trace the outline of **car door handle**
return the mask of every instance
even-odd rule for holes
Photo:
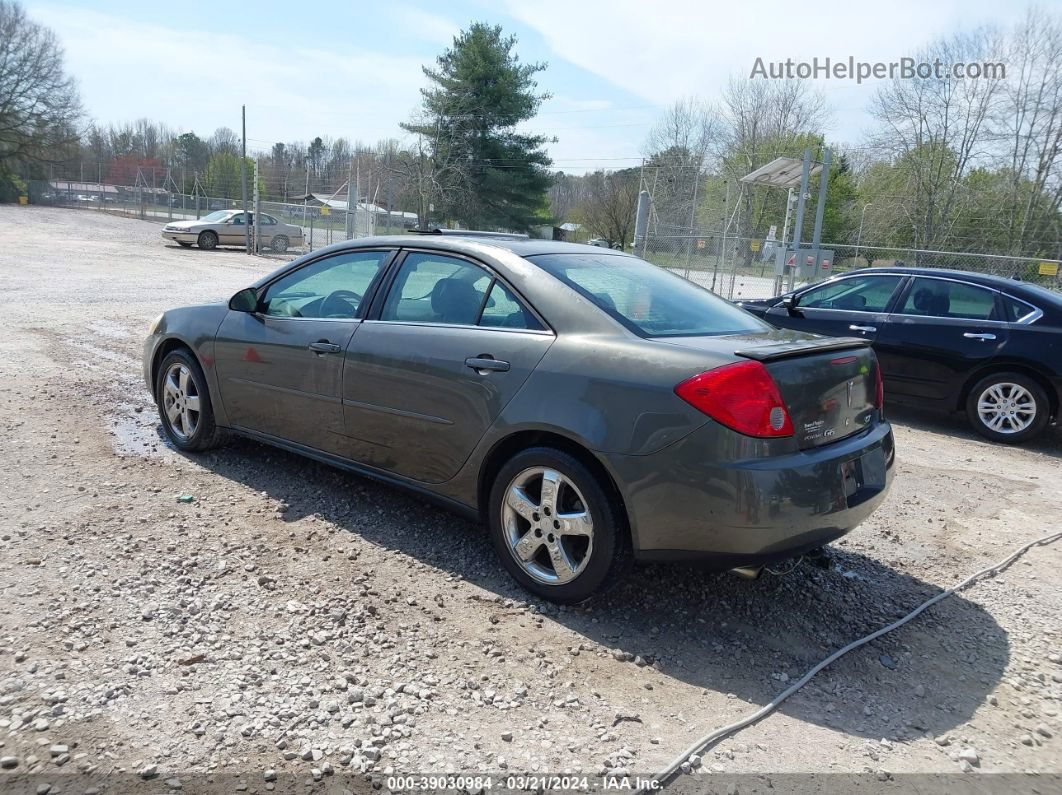
[[[340,345],[328,342],[323,340],[321,341],[313,342],[308,345],[308,348],[316,353],[339,353],[342,349]]]
[[[855,331],[871,333],[876,332],[876,327],[851,324],[849,327],[850,330]]]
[[[986,333],[973,333],[967,332],[962,335],[969,339],[977,339],[982,341],[995,340],[996,338],[996,334]]]
[[[491,356],[467,357],[464,364],[470,368],[477,370],[484,370],[502,372],[510,371],[510,362],[498,360]]]

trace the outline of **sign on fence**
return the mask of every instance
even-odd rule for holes
[[[329,216],[330,214],[330,208],[326,206],[322,206],[321,208],[320,206],[320,215],[323,216]]]
[[[752,252],[758,252],[761,247],[761,243],[758,239],[754,239],[750,241],[750,248]]]
[[[1057,276],[1059,272],[1059,263],[1041,262],[1039,265],[1038,274],[1044,276]]]

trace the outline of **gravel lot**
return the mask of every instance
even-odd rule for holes
[[[481,529],[397,490],[243,440],[203,457],[184,457],[161,442],[153,403],[140,381],[140,345],[150,319],[167,307],[225,298],[277,264],[235,251],[202,252],[163,245],[157,224],[73,210],[0,206],[0,429],[5,440],[0,453],[0,791],[123,791],[138,782],[156,793],[176,788],[263,791],[323,779],[319,787],[363,788],[363,773],[656,771],[699,735],[759,708],[829,652],[903,615],[922,600],[1062,524],[1062,433],[1020,450],[975,439],[961,421],[894,411],[899,459],[895,488],[878,514],[833,548],[829,568],[803,565],[790,574],[749,582],[692,568],[645,567],[607,596],[573,610],[529,600],[502,572]],[[908,774],[1062,773],[1062,544],[1035,548],[1006,572],[934,607],[915,622],[838,662],[770,717],[709,749],[680,787],[708,773],[751,774],[737,789],[767,788],[779,773],[867,773],[871,782]]]

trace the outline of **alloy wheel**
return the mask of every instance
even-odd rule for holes
[[[198,388],[189,367],[179,362],[175,362],[167,369],[163,383],[163,408],[171,429],[181,442],[187,442],[195,433],[200,422],[201,400]]]
[[[502,508],[502,526],[507,548],[522,569],[536,581],[550,585],[560,585],[572,581],[585,569],[592,556],[594,528],[587,502],[573,482],[555,469],[544,467],[531,467],[520,472],[507,487]]]
[[[1022,385],[1010,382],[1000,382],[989,385],[978,398],[977,407],[978,415],[982,423],[991,430],[1001,434],[1014,434],[1022,432],[1031,426],[1036,418],[1037,408],[1034,396]]]

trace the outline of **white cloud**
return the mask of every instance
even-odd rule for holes
[[[397,5],[390,8],[398,23],[407,31],[426,41],[448,46],[452,44],[453,39],[460,31],[460,25],[444,17],[421,9],[403,5]]]
[[[65,47],[69,71],[78,77],[85,105],[94,117],[108,122],[147,117],[163,121],[181,130],[193,129],[208,136],[217,126],[239,127],[241,103],[248,106],[248,137],[257,141],[287,141],[321,135],[367,141],[400,134],[397,125],[419,102],[418,91],[423,82],[420,59],[353,47],[341,53],[309,48],[276,49],[240,36],[206,29],[161,27],[87,9],[53,5],[34,5],[32,17],[55,30]]]
[[[747,78],[758,55],[768,60],[854,57],[866,61],[892,61],[959,27],[971,28],[995,20],[1007,21],[1021,15],[1024,2],[1007,6],[991,0],[895,0],[887,5],[848,3],[840,7],[832,0],[806,0],[798,5],[769,0],[751,0],[726,4],[701,0],[659,0],[651,4],[640,0],[506,0],[510,14],[537,31],[558,56],[652,103],[663,104],[691,94],[714,99],[730,77]],[[870,96],[874,85],[818,81],[816,85],[827,90],[827,99],[839,109],[838,124],[843,127],[858,126],[861,114],[848,112],[855,103],[861,106]]]

